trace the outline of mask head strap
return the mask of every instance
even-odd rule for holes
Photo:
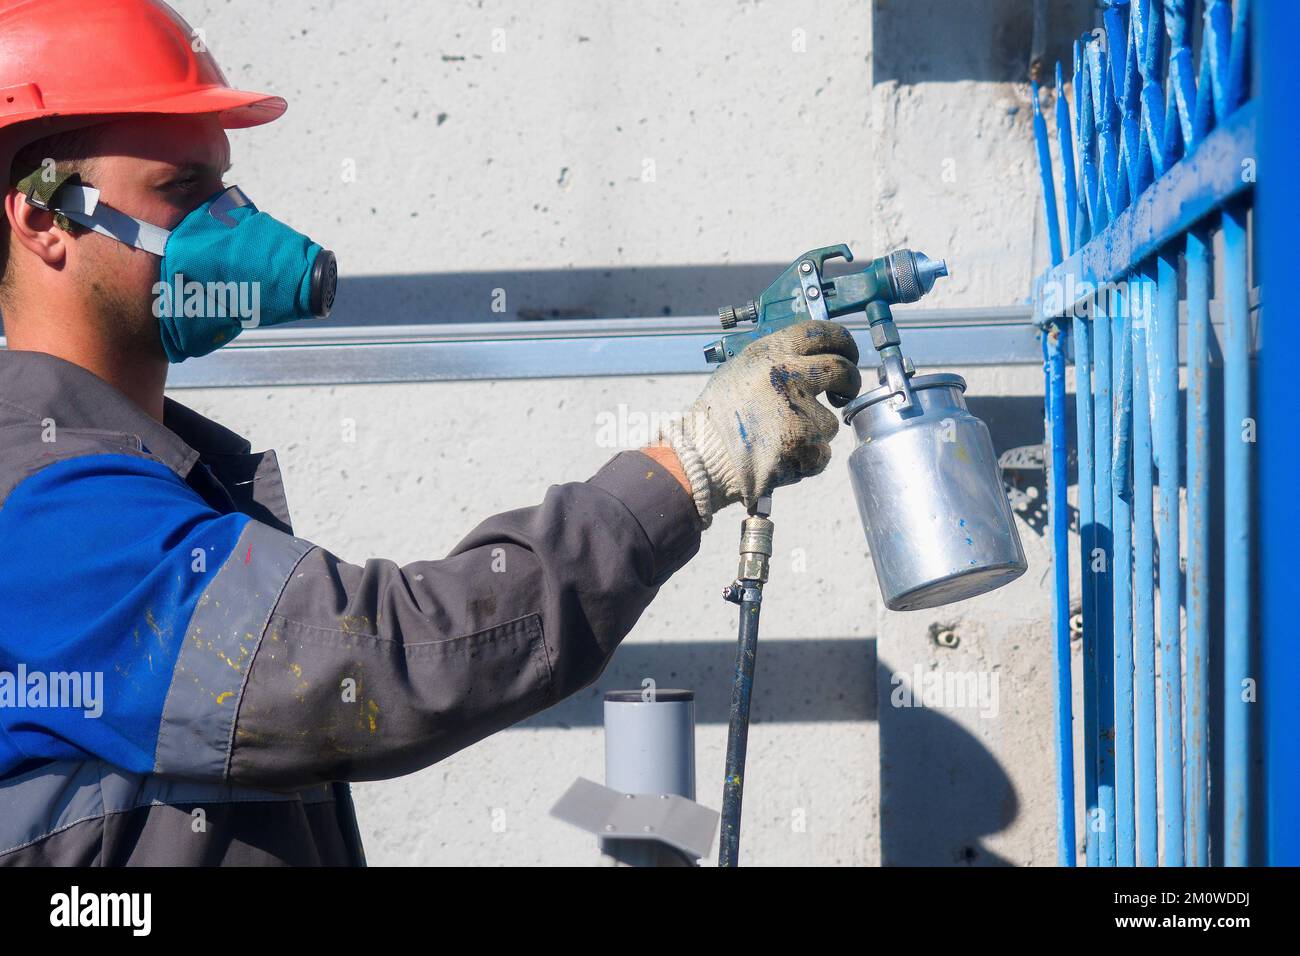
[[[28,203],[36,208],[54,212],[55,224],[66,231],[72,231],[72,223],[61,211],[51,209],[51,204],[57,194],[67,183],[80,183],[79,174],[71,171],[59,171],[56,166],[42,164],[16,183],[15,188],[24,194]]]
[[[77,173],[57,173],[48,178],[43,167],[34,171],[16,185],[31,205],[53,213],[56,225],[71,232],[73,222],[100,234],[159,256],[163,255],[170,231],[127,215],[99,201],[99,190],[82,184]]]

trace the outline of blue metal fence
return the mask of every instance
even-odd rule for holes
[[[1257,399],[1260,412],[1259,512],[1269,517],[1260,527],[1259,574],[1261,657],[1261,684],[1283,692],[1264,692],[1264,781],[1268,864],[1300,866],[1300,740],[1300,696],[1293,692],[1300,679],[1300,644],[1294,634],[1296,533],[1300,525],[1300,497],[1295,492],[1295,475],[1300,472],[1300,442],[1296,442],[1294,374],[1296,356],[1300,355],[1300,326],[1285,310],[1262,310],[1260,314]],[[1300,60],[1294,54],[1294,38],[1300,34],[1300,4],[1275,2],[1261,7],[1256,31],[1261,75],[1268,77],[1261,90],[1264,116],[1280,119],[1261,128],[1261,166],[1283,169],[1300,153],[1300,124],[1293,122],[1295,90],[1300,89]],[[1300,220],[1300,193],[1289,176],[1267,177],[1260,186],[1260,266],[1263,275],[1284,275],[1293,267],[1297,242],[1294,224]]]
[[[1084,850],[1088,865],[1241,865],[1257,861],[1255,764],[1261,752],[1252,704],[1258,646],[1252,626],[1253,498],[1252,324],[1249,236],[1254,189],[1256,108],[1250,92],[1249,0],[1112,0],[1098,29],[1076,41],[1069,87],[1058,64],[1055,87],[1056,162],[1038,87],[1034,88],[1034,119],[1052,266],[1034,282],[1034,320],[1043,332],[1053,531],[1058,793],[1061,864],[1076,863],[1076,819],[1072,713],[1082,704]],[[1077,695],[1071,681],[1067,456],[1076,451],[1083,681]],[[1075,364],[1075,429],[1068,435],[1066,367]],[[1059,181],[1066,228],[1062,244],[1057,196]]]

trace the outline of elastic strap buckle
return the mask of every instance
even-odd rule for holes
[[[17,183],[15,188],[24,194],[27,202],[35,208],[54,213],[56,224],[65,230],[71,230],[72,222],[58,210],[54,201],[60,190],[68,183],[81,183],[79,174],[71,171],[59,171],[55,166],[52,177],[48,175],[49,166],[43,164]]]

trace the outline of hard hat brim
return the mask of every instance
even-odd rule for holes
[[[69,105],[62,109],[46,107],[5,116],[5,125],[14,125],[35,120],[58,121],[84,117],[90,121],[81,125],[92,125],[94,117],[136,114],[183,115],[218,115],[223,127],[227,129],[249,128],[272,122],[285,112],[287,104],[283,98],[265,93],[232,89],[224,86],[213,86],[148,101],[102,103],[89,109]]]

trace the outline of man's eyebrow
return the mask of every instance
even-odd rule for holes
[[[177,164],[165,171],[162,177],[168,181],[190,175],[202,176],[206,175],[215,176],[222,176],[232,168],[232,163],[228,160],[223,165],[199,161],[191,161]]]

